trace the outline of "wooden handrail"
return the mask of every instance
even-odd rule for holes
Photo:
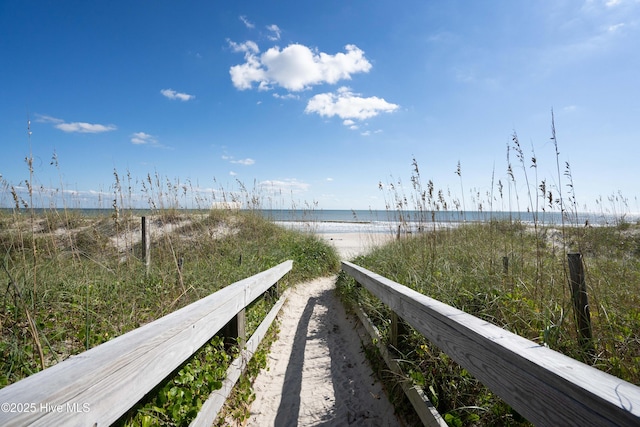
[[[117,420],[129,409],[208,341],[242,310],[271,287],[292,268],[293,261],[285,261],[277,266],[230,285],[181,309],[96,347],[66,360],[0,390],[0,426],[27,425],[108,426]]]
[[[541,426],[576,425],[621,426],[640,425],[640,387],[636,386],[541,345],[533,342],[399,284],[357,265],[344,261],[341,268],[420,333],[431,341],[531,422]]]

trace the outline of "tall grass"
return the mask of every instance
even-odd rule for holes
[[[528,163],[515,133],[507,150],[507,173],[510,193],[514,189],[517,175],[510,162],[510,154],[514,151],[522,168],[530,210],[531,223],[517,218],[491,219],[475,223],[461,221],[454,226],[433,222],[432,226],[406,225],[412,232],[353,261],[359,265],[485,320],[640,386],[640,248],[640,225],[624,221],[628,203],[620,194],[608,198],[614,219],[610,227],[579,224],[575,188],[569,165],[561,172],[554,122],[552,118],[552,135],[558,167],[558,177],[538,177],[536,153]],[[406,375],[402,380],[421,385],[450,425],[527,425],[526,421],[448,357],[410,327],[397,346],[398,359],[402,361]],[[580,347],[570,297],[566,263],[568,251],[580,251],[584,256],[595,348],[595,357]],[[445,206],[458,206],[453,201],[440,200],[432,204],[432,194],[447,194],[428,181],[425,192],[419,178],[417,160],[412,160],[412,194],[406,194],[401,185],[384,186],[388,199],[403,202],[395,204],[396,209],[408,210],[398,216],[405,218],[420,211],[420,217],[434,217]],[[346,276],[339,276],[338,287],[345,302],[363,306],[383,334],[390,335],[389,310]],[[484,200],[476,193],[474,217],[482,213],[481,204],[492,206],[493,200]],[[561,220],[559,224],[549,220],[545,213],[559,211]],[[504,206],[504,185],[498,180],[499,206]],[[550,186],[547,182],[565,182],[568,190]],[[508,195],[509,211],[513,195],[519,208],[518,192]],[[532,169],[535,173],[535,183],[525,172]],[[405,200],[417,201],[415,205],[405,204]],[[496,181],[491,173],[492,189]],[[493,198],[491,189],[486,196]]]
[[[238,191],[215,190],[199,191],[187,183],[165,179],[155,172],[138,181],[127,172],[124,176],[114,170],[111,190],[102,195],[104,203],[109,196],[110,210],[88,215],[67,207],[70,202],[63,188],[49,190],[37,185],[30,156],[26,159],[29,175],[26,185],[15,185],[2,180],[2,202],[10,201],[12,208],[0,210],[0,275],[5,278],[0,309],[0,387],[7,385],[158,318],[237,281],[274,266],[288,259],[294,259],[293,269],[279,284],[283,288],[315,277],[334,273],[338,266],[338,256],[334,248],[312,234],[287,230],[261,217],[257,211],[264,197],[258,189],[249,190],[241,185]],[[144,213],[152,226],[151,268],[147,272],[142,259],[140,209],[146,203]],[[275,301],[259,301],[248,308],[249,329],[255,328]],[[212,342],[195,360],[228,360]],[[181,401],[181,409],[172,408],[181,417],[193,412],[196,400]],[[166,413],[154,415],[153,423],[181,423]],[[247,209],[224,208],[211,210],[212,205],[225,207],[221,200]],[[137,425],[143,421],[130,413],[130,420],[122,422]],[[50,166],[59,167],[55,153]],[[210,368],[224,370],[222,365]],[[208,370],[202,375],[215,375]]]

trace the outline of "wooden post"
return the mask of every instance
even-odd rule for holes
[[[266,293],[268,297],[271,301],[276,301],[280,298],[281,294],[280,291],[279,282],[276,282],[273,286],[269,288],[269,289]]]
[[[592,339],[592,332],[589,305],[582,256],[580,253],[568,253],[568,259],[570,278],[570,286],[575,315],[575,319],[578,332],[578,342],[585,354],[592,358],[595,354]]]
[[[504,256],[502,259],[503,267],[503,273],[504,275],[508,275],[509,265],[509,258],[508,256]]]
[[[389,339],[390,345],[394,347],[394,349],[398,347],[398,317],[396,313],[392,311],[391,314],[390,337]]]
[[[391,319],[390,332],[389,343],[394,349],[394,350],[398,348],[398,340],[400,336],[409,334],[408,325],[396,313],[392,311],[391,314]]]
[[[144,260],[147,275],[149,273],[151,257],[150,254],[150,246],[151,240],[149,230],[149,224],[147,220],[146,216],[142,216],[142,257]]]
[[[238,344],[239,348],[243,348],[246,341],[246,324],[245,309],[242,309],[221,329],[218,335],[220,335],[224,338],[225,346],[228,349]]]

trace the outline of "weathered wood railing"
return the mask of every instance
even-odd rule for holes
[[[45,426],[108,426],[114,422],[221,330],[235,319],[240,318],[235,324],[243,325],[244,308],[277,283],[292,267],[292,261],[287,261],[275,267],[230,285],[217,292],[159,319],[8,386],[0,390],[0,426],[40,425]],[[282,306],[287,296],[283,295],[245,345],[244,349],[228,370],[222,389],[212,393],[191,425],[211,425],[235,383]]]
[[[634,385],[575,360],[417,292],[352,263],[342,261],[342,269],[385,304],[406,322],[441,349],[531,422],[541,426],[567,426],[572,425],[623,426],[640,425],[640,388]],[[423,423],[433,425],[443,425],[437,414],[431,419],[423,418],[425,411],[421,411]]]

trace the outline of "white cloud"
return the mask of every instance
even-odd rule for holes
[[[243,22],[246,27],[251,29],[255,27],[255,25],[249,21],[248,20],[246,17],[246,16],[243,15],[238,18]]]
[[[352,93],[347,87],[342,87],[335,93],[325,93],[316,95],[310,99],[305,109],[305,113],[316,113],[323,117],[330,117],[337,116],[346,121],[342,122],[347,126],[354,126],[353,119],[358,120],[362,120],[376,116],[382,113],[389,113],[399,109],[398,105],[387,102],[383,98],[373,97],[364,98]]]
[[[234,52],[254,53],[258,53],[259,51],[258,45],[252,41],[247,41],[243,43],[236,43],[228,39],[227,41]]]
[[[289,93],[285,95],[281,95],[277,93],[273,93],[273,97],[277,99],[297,99],[301,98],[297,95],[290,93]]]
[[[348,127],[352,130],[356,130],[360,128],[359,127],[353,120],[349,119],[343,121],[343,125],[344,125]]]
[[[188,101],[194,99],[195,97],[196,96],[184,93],[177,92],[171,89],[161,89],[161,94],[169,99],[174,100]]]
[[[70,123],[60,123],[55,125],[56,128],[69,133],[73,132],[84,133],[99,133],[111,131],[118,129],[113,125],[108,125],[94,124],[82,122],[74,122]]]
[[[250,89],[252,88],[252,83],[255,81],[263,82],[267,79],[266,76],[265,70],[261,68],[261,65],[258,58],[254,54],[249,51],[245,51],[246,62],[243,64],[231,67],[230,72],[232,81],[235,87],[241,90]],[[246,43],[244,45],[246,48]]]
[[[255,164],[255,160],[254,160],[250,158],[245,158],[247,159],[233,160],[229,161],[234,164],[238,164],[246,166],[249,166]]]
[[[60,123],[64,123],[64,120],[53,117],[46,115],[36,114],[36,120],[37,122],[46,123],[56,123],[56,124]]]
[[[157,139],[151,135],[148,134],[144,132],[137,132],[131,135],[131,142],[136,145],[152,144],[151,145],[157,144]]]
[[[56,125],[54,127],[65,132],[70,133],[74,132],[81,133],[99,133],[111,131],[118,129],[115,125],[109,125],[95,124],[83,122],[77,122],[67,123],[62,119],[56,118],[48,115],[36,114],[36,121],[43,123],[52,123]]]
[[[250,158],[235,160],[232,156],[224,155],[222,157],[223,160],[226,160],[233,164],[239,164],[245,166],[249,166],[255,164],[255,160]]]
[[[618,23],[618,24],[611,25],[608,27],[608,31],[611,32],[615,32],[621,29],[626,24],[622,23]]]
[[[312,86],[325,83],[334,84],[340,80],[351,79],[352,74],[369,71],[373,65],[364,57],[364,52],[355,45],[346,45],[344,53],[340,52],[334,55],[318,52],[300,44],[292,44],[281,50],[278,46],[272,47],[259,56],[257,46],[253,41],[240,44],[229,42],[232,48],[236,51],[245,53],[245,63],[230,67],[231,78],[235,87],[241,90],[253,88],[253,83],[257,83],[260,90],[266,90],[276,85],[291,91],[299,91],[307,89]]]
[[[276,41],[280,39],[281,32],[280,28],[277,25],[273,24],[266,27],[272,34],[268,35],[267,38],[272,41]]]
[[[306,183],[298,181],[297,179],[284,179],[282,180],[268,180],[260,182],[258,185],[260,189],[274,194],[285,193],[289,193],[294,194],[306,192],[309,189],[310,185]]]

